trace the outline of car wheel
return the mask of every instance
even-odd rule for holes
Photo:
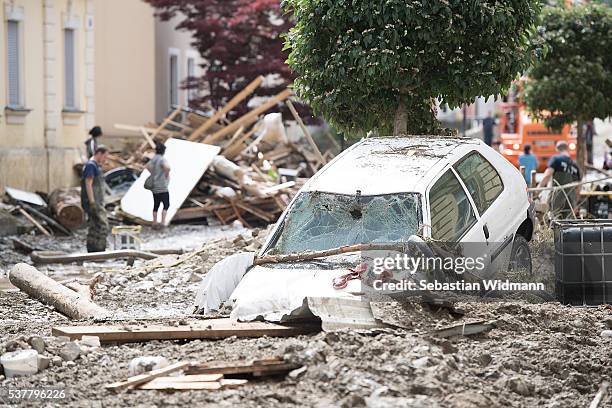
[[[531,276],[532,270],[532,260],[528,242],[522,235],[516,234],[514,240],[510,259],[509,268],[509,272],[525,272]]]

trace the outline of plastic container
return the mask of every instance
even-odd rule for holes
[[[0,362],[4,369],[5,376],[8,378],[19,376],[29,376],[38,372],[38,351],[31,349],[5,353],[0,358]]]
[[[564,220],[554,222],[555,251],[556,296],[561,303],[579,306],[612,303],[612,220]]]

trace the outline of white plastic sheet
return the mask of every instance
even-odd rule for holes
[[[234,290],[238,285],[249,267],[253,265],[255,254],[253,251],[246,253],[240,253],[232,255],[216,263],[209,271],[202,281],[198,290],[196,297],[196,308],[206,314],[220,309],[222,303],[227,301]]]

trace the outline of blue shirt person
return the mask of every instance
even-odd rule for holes
[[[518,161],[520,166],[525,167],[525,172],[524,176],[527,184],[530,188],[531,176],[531,171],[536,170],[537,172],[538,162],[537,157],[531,153],[531,145],[524,145],[524,153],[520,155]]]

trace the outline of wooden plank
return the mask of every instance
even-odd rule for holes
[[[80,339],[84,335],[97,335],[102,343],[110,343],[139,342],[155,340],[171,340],[194,339],[222,338],[234,336],[241,337],[260,337],[265,335],[273,337],[285,337],[311,333],[319,331],[320,327],[316,325],[302,325],[290,326],[264,322],[252,322],[244,323],[232,321],[228,318],[218,319],[200,320],[189,326],[167,326],[157,325],[128,327],[124,326],[104,326],[100,325],[88,326],[60,326],[52,328],[52,335],[57,336],[66,336],[74,340]]]
[[[222,153],[227,159],[232,160],[242,152],[244,148],[242,144],[250,138],[257,130],[258,126],[256,125],[250,131],[243,135],[237,140],[229,145],[224,149]],[[250,146],[246,146],[247,149]]]
[[[268,100],[267,102],[256,108],[217,132],[205,138],[203,143],[212,143],[233,132],[245,123],[265,112],[286,99],[292,94],[291,90],[287,89]]]
[[[296,182],[294,181],[291,181],[276,185],[272,187],[267,188],[261,191],[265,194],[271,194],[280,190],[290,188],[295,186]]]
[[[130,387],[134,387],[148,382],[158,377],[161,377],[166,375],[189,367],[191,363],[187,362],[179,362],[160,369],[154,370],[147,373],[131,377],[127,380],[113,383],[106,385],[105,388],[109,389],[118,390]]]
[[[158,377],[151,381],[154,382],[161,383],[164,382],[168,383],[191,382],[215,382],[223,379],[223,374],[217,373],[211,374],[184,375],[180,376],[170,376]]]
[[[240,92],[229,101],[222,109],[218,111],[208,120],[189,136],[188,140],[191,141],[195,140],[201,136],[223,116],[240,103],[257,88],[260,86],[264,79],[264,76],[259,76]]]
[[[146,130],[142,127],[141,126],[140,130],[142,134],[145,138],[150,147],[154,149],[155,148],[155,144],[153,140]]]
[[[232,362],[220,361],[214,361],[206,363],[202,363],[194,364],[187,369],[187,373],[208,374],[237,375],[250,375],[257,376],[276,375],[286,373],[302,366],[299,364],[286,362],[280,358],[275,358],[259,361],[236,361]]]
[[[275,217],[271,216],[260,210],[245,203],[236,200],[235,205],[238,207],[262,219],[267,222],[273,222]]]
[[[167,390],[176,391],[199,390],[217,390],[223,388],[231,388],[241,386],[249,382],[248,380],[242,379],[223,379],[218,381],[208,382],[184,382],[180,381],[170,382],[159,381],[159,379],[155,379],[137,388],[144,390]],[[183,377],[167,377],[170,378],[175,378],[179,379]]]
[[[47,230],[39,223],[27,212],[23,208],[19,207],[18,206],[18,211],[31,223],[40,231],[45,235],[48,236],[52,236],[52,234]]]
[[[286,101],[286,104],[294,117],[296,121],[301,128],[308,142],[315,153],[320,163],[326,164],[326,160],[321,153],[314,140],[308,129],[307,129],[297,111],[293,105],[291,101]]]

